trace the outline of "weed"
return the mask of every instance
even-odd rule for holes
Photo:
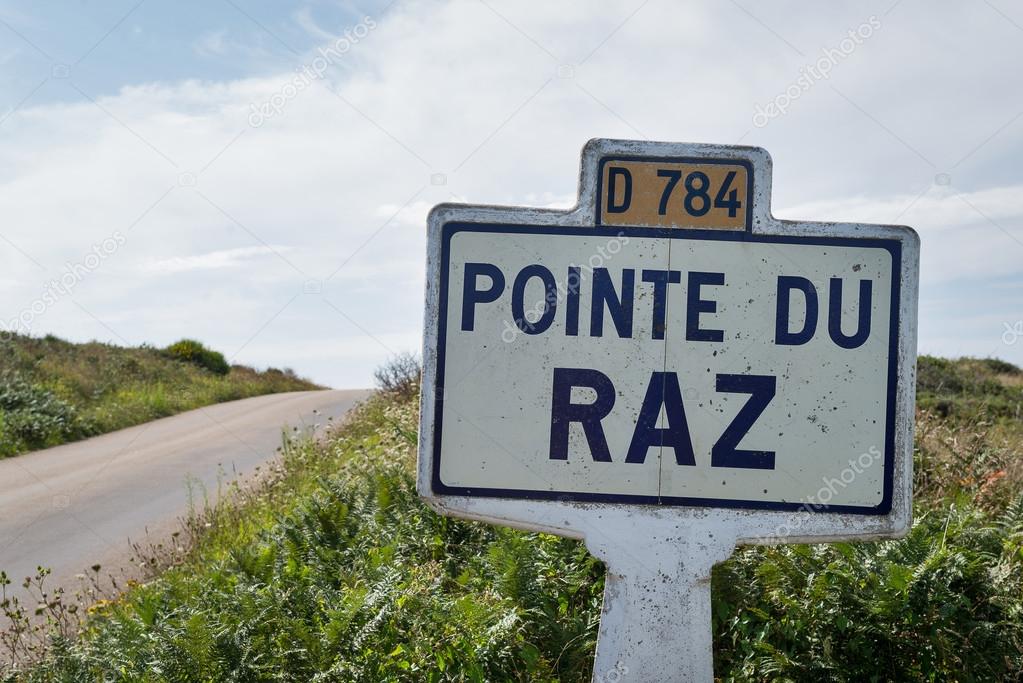
[[[378,389],[383,392],[407,399],[418,394],[422,366],[418,356],[408,352],[395,355],[389,362],[375,370],[374,375]]]
[[[576,541],[436,516],[415,494],[415,393],[408,398],[385,392],[370,399],[324,441],[284,441],[281,458],[260,481],[232,484],[226,498],[205,505],[190,518],[192,542],[163,549],[152,579],[94,607],[75,639],[54,628],[47,655],[34,666],[10,671],[11,680],[512,681],[588,681],[603,591],[603,567]],[[977,402],[970,413],[944,418],[934,411],[922,412],[917,452],[917,521],[908,538],[889,542],[741,548],[713,573],[713,598],[716,671],[722,681],[1013,681],[1023,673],[1023,501],[1015,475],[994,476],[1018,465],[1019,428]]]

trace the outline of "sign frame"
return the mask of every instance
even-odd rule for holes
[[[585,540],[590,551],[609,565],[594,679],[626,670],[638,680],[702,680],[711,674],[709,568],[729,557],[737,545],[821,542],[897,538],[906,535],[912,523],[912,462],[916,364],[919,236],[907,226],[780,220],[771,215],[772,159],[765,149],[755,147],[602,139],[591,139],[582,149],[578,201],[570,210],[441,203],[429,213],[420,433],[417,485],[421,498],[440,514]],[[696,228],[702,239],[715,232],[721,240],[745,232],[755,238],[871,240],[895,240],[901,247],[901,263],[893,271],[899,294],[892,369],[894,380],[888,471],[891,475],[889,504],[877,514],[811,511],[803,504],[794,509],[769,509],[715,505],[657,505],[572,499],[568,496],[520,497],[474,496],[446,489],[435,476],[436,418],[444,397],[439,374],[443,336],[441,277],[444,261],[444,226],[451,223],[518,228],[532,226],[587,233],[619,227],[599,224],[600,182],[604,161],[621,158],[739,163],[750,169],[745,231]]]

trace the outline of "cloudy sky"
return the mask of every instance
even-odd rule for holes
[[[920,351],[948,355],[996,356],[1023,363],[1023,87],[1023,9],[1005,0],[950,2],[915,0],[851,3],[626,1],[541,3],[483,0],[273,2],[269,0],[69,0],[47,3],[8,0],[0,4],[0,315],[4,326],[76,339],[163,345],[185,336],[201,338],[242,364],[284,366],[336,388],[369,385],[373,368],[392,353],[419,348],[421,327],[426,213],[438,201],[569,206],[575,197],[580,147],[592,136],[765,146],[775,159],[774,207],[777,217],[899,223],[914,226],[922,236]]]

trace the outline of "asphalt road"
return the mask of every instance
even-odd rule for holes
[[[189,480],[196,492],[204,489],[214,498],[219,484],[253,472],[256,466],[274,457],[284,426],[310,432],[316,424],[325,427],[329,415],[336,421],[369,392],[360,390],[287,393],[253,398],[211,406],[98,437],[0,461],[0,566],[14,582],[7,594],[23,594],[19,583],[40,565],[52,568],[50,584],[75,589],[80,583],[74,577],[96,563],[106,572],[123,569],[131,558],[130,541],[167,540],[188,508]]]

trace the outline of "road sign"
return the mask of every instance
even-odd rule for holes
[[[702,680],[711,677],[709,571],[740,543],[776,543],[895,537],[907,531],[911,518],[911,465],[919,240],[909,227],[781,221],[770,216],[771,159],[762,148],[593,140],[583,150],[579,204],[571,211],[455,205],[439,205],[430,214],[419,493],[441,513],[580,538],[609,568],[594,679],[629,670],[630,680]]]

